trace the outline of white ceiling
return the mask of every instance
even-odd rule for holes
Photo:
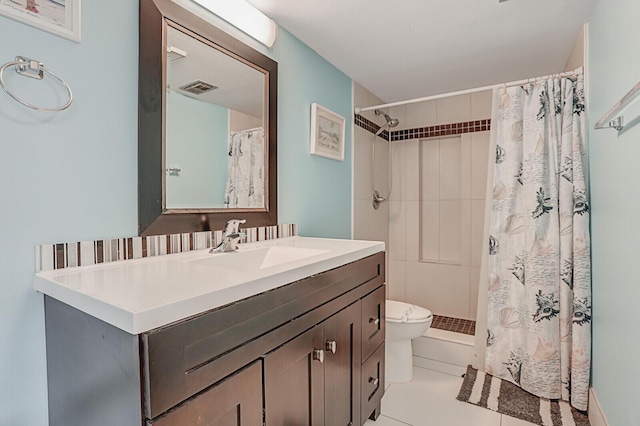
[[[170,89],[199,100],[244,113],[254,117],[263,117],[265,93],[265,77],[263,73],[243,63],[221,51],[170,26],[167,33],[167,47],[175,47],[187,55],[177,60],[169,61],[167,71],[167,83]],[[191,94],[182,90],[181,87],[201,80],[218,88],[199,95]]]
[[[582,25],[587,21],[597,0],[511,0],[504,2],[491,0],[247,0],[350,77],[387,103],[534,77],[563,71]]]

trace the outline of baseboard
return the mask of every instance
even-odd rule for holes
[[[589,402],[588,415],[591,426],[608,426],[608,423],[605,417],[595,393],[594,389],[590,386],[589,393]]]

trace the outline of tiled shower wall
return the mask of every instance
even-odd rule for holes
[[[433,101],[390,108],[389,115],[401,121],[396,131],[457,123],[480,122],[480,126],[470,126],[443,137],[417,138],[392,142],[392,190],[389,205],[388,288],[390,298],[424,306],[437,315],[475,320],[482,243],[489,137],[488,125],[491,114],[491,91],[446,98]]]
[[[374,137],[374,133],[359,126],[354,126],[354,160],[353,171],[354,175],[353,182],[354,205],[353,232],[353,237],[357,239],[379,241],[384,241],[388,250],[389,236],[389,203],[382,203],[377,211],[372,208],[372,199],[373,187],[371,177],[372,155],[372,145],[375,138],[376,159],[375,172],[375,186],[382,196],[386,196],[388,192],[388,142],[379,137]],[[354,105],[361,106],[379,105],[383,102],[358,84],[354,82]],[[363,117],[379,126],[385,123],[385,118],[376,116],[373,111],[362,112]]]

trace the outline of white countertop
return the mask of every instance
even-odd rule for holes
[[[238,253],[209,254],[208,249],[182,253],[36,273],[34,280],[34,289],[132,334],[138,334],[290,283],[349,263],[384,250],[384,242],[296,237],[285,238],[239,245]],[[306,250],[308,257],[259,269],[242,267],[241,257],[250,251],[265,247],[280,247]],[[229,260],[230,268],[207,263],[215,256]]]

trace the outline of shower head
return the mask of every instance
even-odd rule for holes
[[[394,118],[393,120],[389,115],[378,109],[374,110],[375,115],[381,115],[385,117],[386,123],[384,126],[393,127],[397,126],[399,124],[399,120]]]
[[[381,115],[385,117],[386,123],[382,125],[378,131],[376,132],[376,136],[377,136],[385,130],[395,127],[399,124],[399,120],[395,118],[392,119],[391,117],[382,111],[378,109],[374,110],[375,115]]]

